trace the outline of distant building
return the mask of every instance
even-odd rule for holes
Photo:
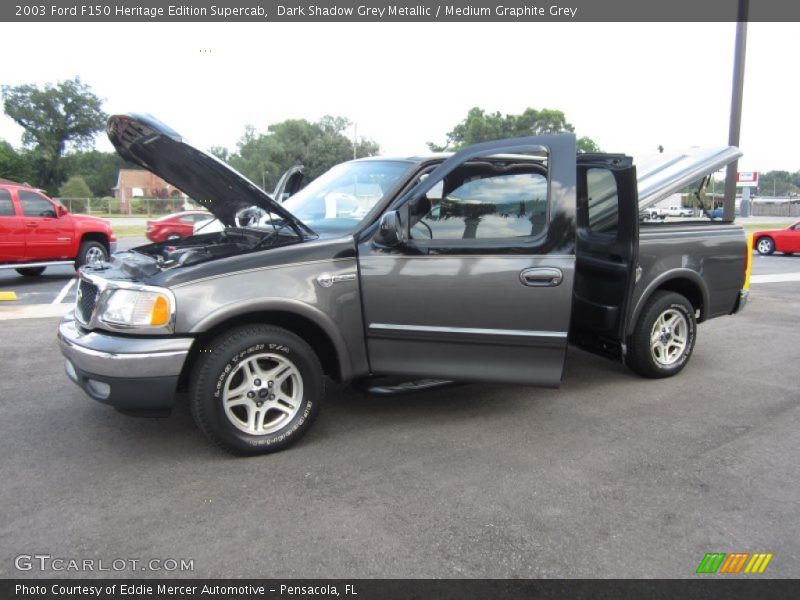
[[[138,197],[145,198],[176,198],[186,199],[186,195],[180,190],[149,171],[137,169],[120,169],[118,176],[117,184],[113,189],[113,197],[120,201],[121,212],[128,212],[131,200]]]

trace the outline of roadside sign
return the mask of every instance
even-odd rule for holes
[[[758,172],[737,172],[737,187],[758,187]]]

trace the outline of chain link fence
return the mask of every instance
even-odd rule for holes
[[[130,216],[141,216],[145,217],[160,216],[186,210],[195,210],[200,207],[190,200],[182,198],[151,198],[137,197],[125,202],[109,197],[101,198],[61,198],[57,199],[72,213],[88,214],[101,217]]]

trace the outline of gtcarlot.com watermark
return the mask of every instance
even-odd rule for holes
[[[60,557],[42,553],[40,554],[22,554],[15,556],[14,565],[18,571],[59,572],[139,572],[143,571],[156,572],[194,572],[194,559],[180,558],[151,558],[147,559],[129,558],[94,558]]]

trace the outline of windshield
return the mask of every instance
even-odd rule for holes
[[[284,204],[285,208],[313,230],[319,233],[347,233],[355,230],[369,212],[411,167],[410,163],[399,161],[364,161],[344,163],[334,167],[287,200]]]

